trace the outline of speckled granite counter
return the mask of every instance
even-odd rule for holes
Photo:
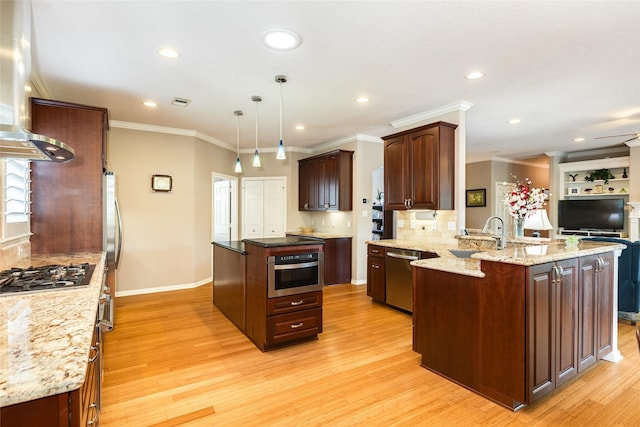
[[[481,241],[496,242],[489,237],[461,238],[466,241],[462,243],[424,242],[416,242],[397,240],[386,240],[370,241],[366,243],[387,247],[418,250],[424,252],[434,252],[440,257],[414,261],[410,265],[423,268],[428,268],[476,277],[484,277],[481,268],[481,260],[528,266],[555,261],[625,249],[625,245],[605,242],[581,241],[577,249],[566,249],[563,241],[525,239],[509,244],[505,250],[483,249],[481,243],[475,246],[468,241]],[[471,254],[469,258],[458,258],[449,251],[460,248],[477,248],[478,252]]]
[[[96,265],[90,284],[86,287],[33,293],[29,294],[0,296],[0,382],[0,407],[6,406],[78,389],[84,383],[92,337],[94,329],[105,262],[103,253],[79,253],[74,255],[46,256],[34,256],[21,260],[13,266],[23,267],[53,264],[90,263]]]

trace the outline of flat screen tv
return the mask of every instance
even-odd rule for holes
[[[593,230],[609,230],[618,231],[624,229],[624,199],[582,199],[580,200],[560,200],[558,207],[558,216],[559,226],[565,229],[576,230],[582,229]]]

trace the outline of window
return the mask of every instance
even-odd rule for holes
[[[2,242],[22,237],[29,236],[30,232],[30,162],[27,160],[15,159],[5,159],[3,162],[4,169],[3,174],[3,207]]]

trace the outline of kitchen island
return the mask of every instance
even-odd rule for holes
[[[464,258],[449,256],[412,262],[414,278],[414,350],[422,355],[422,366],[482,395],[499,404],[513,410],[534,402],[602,359],[616,361],[621,358],[617,345],[617,259],[624,245],[596,242],[582,242],[578,248],[566,249],[563,242],[549,242],[543,245],[516,245],[504,250],[477,249],[474,253],[466,253]]]
[[[213,302],[262,352],[305,340],[317,339],[317,334],[322,331],[323,242],[290,236],[277,238],[246,239],[242,241],[214,241],[213,268]]]
[[[104,253],[79,253],[70,255],[39,255],[25,258],[11,266],[21,268],[54,264],[65,265],[83,263],[96,264],[88,286],[66,289],[0,296],[0,316],[2,323],[0,330],[0,348],[3,354],[0,358],[0,421],[2,426],[29,425],[51,425],[80,426],[82,416],[97,415],[97,408],[91,415],[89,405],[97,403],[95,399],[84,407],[85,399],[91,396],[80,391],[91,391],[88,375],[94,375],[95,371],[89,369],[90,359],[97,355],[98,349],[93,349],[92,344],[96,338],[96,319],[104,272],[105,258]],[[92,377],[91,381],[100,379]]]

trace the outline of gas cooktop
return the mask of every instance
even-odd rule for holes
[[[64,289],[70,289],[89,285],[95,266],[94,264],[86,264],[60,265],[51,265],[35,267],[21,268],[14,268],[0,272],[0,295],[12,295],[33,292]]]

